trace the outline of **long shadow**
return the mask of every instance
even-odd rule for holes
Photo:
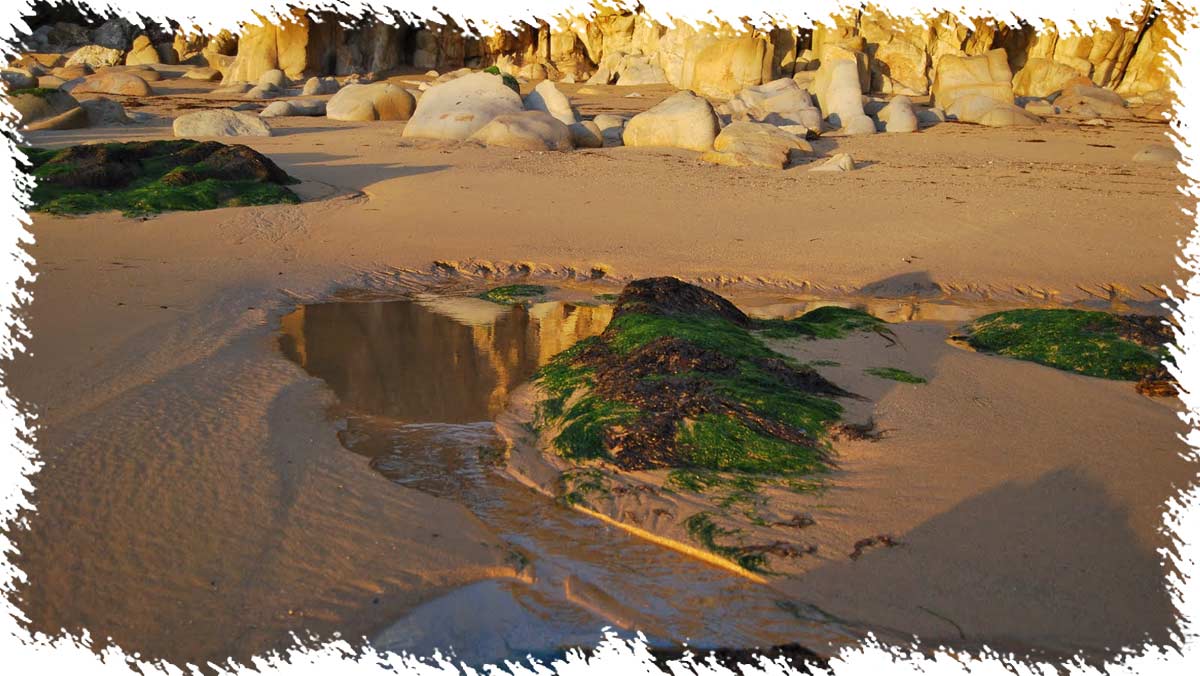
[[[883,298],[906,298],[915,297],[926,298],[943,296],[944,292],[924,269],[890,276],[867,284],[860,288],[860,294],[864,296]]]
[[[411,177],[450,169],[450,165],[407,165],[400,163],[339,163],[340,160],[350,159],[356,156],[324,153],[268,153],[268,156],[287,172],[299,179],[317,181],[329,184],[348,191],[360,191],[372,185],[391,179]]]
[[[1109,495],[1104,486],[1080,470],[1072,468],[1048,472],[1029,484],[1008,483],[964,502],[907,533],[898,547],[868,549],[860,558],[818,568],[799,579],[806,589],[838,594],[852,607],[891,619],[891,628],[908,635],[926,626],[924,642],[973,649],[984,644],[1020,655],[1061,657],[1081,650],[1085,658],[1101,659],[1127,647],[1168,644],[1178,619],[1167,591],[1159,555],[1151,545],[1141,541],[1128,524],[1127,511]]]

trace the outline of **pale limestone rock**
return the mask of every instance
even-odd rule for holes
[[[302,89],[302,95],[306,96],[334,94],[339,90],[341,86],[335,78],[329,77],[311,77],[305,83]]]
[[[813,149],[807,141],[773,125],[739,120],[722,129],[714,141],[712,150],[704,153],[700,158],[705,161],[733,166],[754,166],[781,169],[788,165],[795,155],[810,154]]]
[[[87,45],[76,50],[67,61],[65,66],[85,65],[94,68],[117,65],[121,63],[124,55],[121,50],[95,45]]]
[[[125,55],[125,63],[128,65],[137,65],[160,64],[162,60],[157,50],[148,37],[144,35],[140,35],[133,39],[131,50]]]
[[[464,140],[499,115],[522,112],[524,108],[520,96],[504,84],[500,77],[487,73],[472,73],[432,87],[426,90],[412,118],[404,128],[403,136],[407,138],[428,138],[450,140]]]
[[[720,130],[718,118],[710,103],[689,91],[681,91],[648,110],[636,115],[626,123],[622,137],[624,145],[632,147],[672,147],[704,152],[712,148],[712,144]]]
[[[883,129],[888,133],[904,133],[915,132],[918,128],[919,122],[911,101],[907,96],[896,96],[878,112],[877,117],[883,125]]]
[[[579,121],[578,113],[571,105],[569,99],[561,93],[553,82],[549,80],[545,80],[536,86],[532,92],[524,98],[524,107],[529,110],[539,110],[547,113],[567,125],[572,125]]]
[[[256,116],[242,112],[229,110],[204,110],[181,115],[174,120],[173,129],[175,137],[187,137],[191,138],[204,137],[240,136],[271,136],[271,128],[267,123]]]
[[[855,170],[854,162],[850,155],[845,153],[838,153],[809,169],[812,172],[847,172]]]
[[[580,148],[599,148],[605,146],[605,138],[604,133],[594,121],[588,120],[574,123],[569,125],[572,141],[575,147]]]
[[[499,146],[521,150],[540,151],[571,150],[574,146],[570,129],[563,123],[546,112],[535,110],[497,115],[473,133],[468,139],[491,146]]]

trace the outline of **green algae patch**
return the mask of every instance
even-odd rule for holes
[[[29,170],[37,180],[32,194],[33,210],[64,215],[75,215],[116,209],[129,217],[172,211],[184,211],[299,202],[299,198],[285,186],[296,182],[268,158],[246,146],[182,140],[77,145],[61,149],[23,148],[31,166]]]
[[[515,92],[520,94],[520,83],[516,78],[508,74],[502,73],[498,67],[493,65],[483,70],[483,72],[499,76],[502,78],[503,83]]]
[[[813,339],[837,339],[844,338],[855,332],[868,331],[888,335],[892,334],[884,321],[861,310],[832,306],[824,306],[808,312],[797,318],[787,320],[777,319],[755,319],[754,328],[765,338],[783,339],[801,337]]]
[[[924,378],[902,369],[891,367],[873,367],[864,369],[864,373],[880,378],[908,384],[923,384],[928,381]]]
[[[1020,309],[989,314],[974,321],[968,328],[968,344],[979,351],[995,353],[1085,375],[1114,380],[1133,381],[1162,378],[1165,370],[1161,363],[1168,355],[1165,346],[1173,336],[1161,318],[1138,315],[1117,315],[1103,312],[1066,309]]]
[[[685,526],[690,538],[702,548],[719,556],[729,559],[748,571],[760,573],[767,572],[766,552],[756,551],[746,551],[746,548],[718,543],[718,537],[725,537],[738,534],[737,529],[726,529],[716,524],[709,512],[699,512],[686,519]]]
[[[825,470],[832,463],[826,428],[840,417],[842,408],[835,398],[851,395],[807,367],[769,349],[751,330],[753,322],[723,297],[672,278],[657,278],[631,282],[619,297],[612,321],[601,335],[582,342],[552,359],[535,377],[544,395],[537,407],[534,424],[552,450],[568,460],[596,460],[627,470],[674,468],[796,477]]]
[[[548,290],[546,286],[527,284],[512,284],[493,288],[476,296],[484,300],[503,305],[517,305],[529,302],[535,299],[539,299],[545,296]]]
[[[28,88],[13,90],[8,93],[10,97],[24,96],[28,95],[43,98],[61,90],[54,88],[32,87],[34,88]]]

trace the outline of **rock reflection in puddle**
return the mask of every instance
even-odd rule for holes
[[[489,421],[504,407],[510,390],[529,378],[539,365],[580,339],[601,333],[611,317],[611,306],[590,306],[559,302],[507,307],[470,297],[422,297],[415,300],[326,303],[303,306],[282,319],[281,346],[285,354],[331,386],[343,406],[358,413],[385,416],[405,422],[455,423]]]

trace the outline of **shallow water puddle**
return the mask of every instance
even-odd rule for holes
[[[469,297],[425,297],[402,301],[324,303],[305,306],[282,318],[282,352],[335,390],[346,421],[338,436],[343,446],[370,459],[371,467],[396,483],[465,504],[525,561],[533,582],[494,580],[470,585],[424,605],[375,634],[376,647],[422,655],[452,648],[457,659],[476,664],[533,655],[551,656],[571,647],[596,643],[607,626],[628,635],[641,630],[656,644],[743,648],[799,643],[825,654],[829,645],[850,643],[858,636],[816,609],[788,603],[770,589],[634,537],[567,508],[498,474],[490,463],[503,449],[491,421],[504,407],[511,390],[529,379],[540,365],[579,340],[602,332],[611,317],[611,307],[554,302],[508,307]]]

